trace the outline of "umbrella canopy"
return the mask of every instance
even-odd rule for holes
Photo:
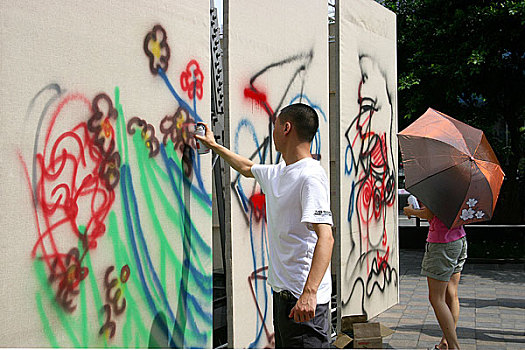
[[[405,188],[416,196],[422,202],[449,228],[469,223],[490,220],[496,204],[504,174],[496,157],[483,132],[436,110],[429,108],[422,116],[398,134],[405,175]]]

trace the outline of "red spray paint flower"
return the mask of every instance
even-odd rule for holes
[[[203,93],[203,86],[204,76],[197,61],[192,59],[187,65],[186,70],[181,73],[180,80],[181,87],[183,91],[187,91],[189,97],[191,101],[195,98],[195,94],[198,99],[202,99]]]

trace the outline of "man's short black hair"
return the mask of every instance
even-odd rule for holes
[[[311,142],[313,139],[319,127],[319,119],[316,111],[311,107],[302,103],[297,103],[288,106],[282,109],[279,115],[280,123],[291,122],[295,129],[300,141]]]

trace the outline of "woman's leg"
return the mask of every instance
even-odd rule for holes
[[[455,323],[453,315],[446,302],[446,294],[448,282],[434,279],[428,276],[427,278],[429,293],[429,299],[441,329],[447,341],[449,349],[459,349],[459,345],[455,328]]]
[[[450,280],[447,285],[446,294],[446,303],[450,310],[454,319],[455,328],[457,327],[458,317],[459,319],[460,308],[458,294],[458,289],[460,278],[461,273],[459,272],[452,275]],[[439,349],[448,349],[448,344],[446,340],[444,334],[439,345]]]

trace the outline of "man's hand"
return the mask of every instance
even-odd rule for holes
[[[205,126],[206,132],[204,136],[198,135],[194,135],[195,138],[203,142],[205,146],[206,146],[211,149],[213,149],[217,146],[214,135],[212,131],[208,126],[206,123],[199,122],[198,124],[201,124]]]
[[[314,318],[315,314],[315,310],[317,305],[317,297],[316,293],[311,293],[303,292],[303,293],[298,300],[296,304],[292,309],[289,315],[289,318],[293,318],[297,322],[306,322]]]
[[[225,147],[217,143],[213,133],[210,129],[206,123],[198,123],[205,126],[206,131],[204,136],[194,135],[194,137],[202,142],[206,146],[212,150],[217,154],[222,157],[225,161],[237,171],[244,176],[252,178],[254,177],[251,171],[251,167],[255,164],[249,159],[239,155],[231,151]]]

